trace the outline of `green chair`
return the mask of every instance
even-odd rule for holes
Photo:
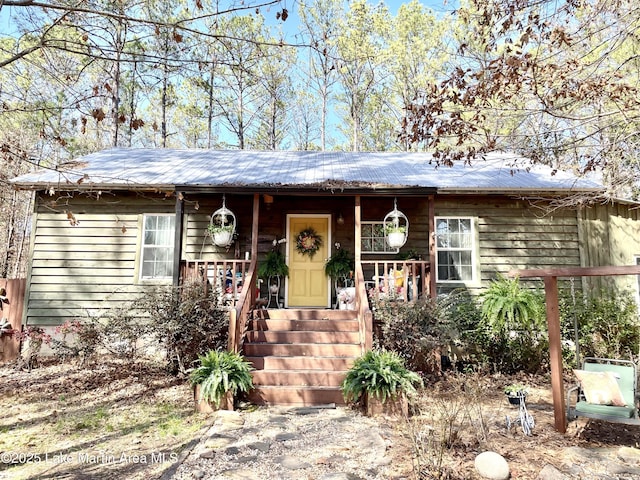
[[[573,420],[579,416],[611,422],[640,425],[640,419],[638,415],[637,374],[636,366],[633,362],[624,360],[606,359],[589,357],[584,359],[582,370],[589,372],[613,372],[626,406],[596,404],[587,402],[584,392],[583,387],[579,384],[569,389],[567,393],[567,414],[568,420]],[[572,406],[572,396],[575,397],[575,405]]]

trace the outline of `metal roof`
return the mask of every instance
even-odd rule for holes
[[[441,193],[479,191],[509,192],[514,191],[551,192],[604,191],[603,185],[591,179],[577,177],[569,172],[554,172],[549,167],[530,164],[527,159],[512,154],[492,153],[467,165],[458,161],[453,167],[437,166],[430,153],[379,152],[250,151],[244,150],[152,149],[116,148],[90,154],[53,169],[47,169],[17,177],[11,181],[19,188],[69,190],[92,189],[121,189],[140,190],[144,189],[233,187],[261,190],[309,189],[334,191],[399,189],[428,190]]]

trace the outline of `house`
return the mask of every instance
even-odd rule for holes
[[[230,306],[230,348],[242,349],[258,368],[296,371],[286,380],[265,380],[265,385],[298,384],[282,395],[259,392],[264,403],[327,403],[339,400],[335,393],[300,393],[316,381],[336,389],[340,376],[318,380],[308,371],[339,372],[348,366],[349,360],[371,345],[371,316],[366,292],[394,293],[406,301],[463,287],[476,294],[497,274],[517,268],[638,264],[640,256],[640,221],[636,205],[622,201],[590,205],[584,199],[604,193],[604,187],[596,181],[525,163],[514,155],[495,153],[464,166],[437,167],[428,153],[374,153],[141,149],[112,149],[84,156],[73,162],[13,179],[14,187],[36,191],[24,324],[54,326],[133,298],[151,284],[178,284],[188,277],[200,279],[220,291]],[[271,290],[272,279],[257,279],[256,267],[273,248],[283,251],[290,274]],[[355,254],[353,279],[329,279],[324,273],[324,263],[339,247]],[[236,231],[229,246],[216,246],[207,232],[215,213],[224,208]],[[409,223],[405,243],[400,249],[388,247],[383,223],[394,211]],[[637,289],[636,278],[582,278],[581,288],[588,290],[611,286]],[[345,281],[351,285],[350,310],[335,309]],[[300,234],[311,229],[316,234],[310,239],[315,255],[303,254]],[[346,339],[343,346],[330,336],[338,332]]]

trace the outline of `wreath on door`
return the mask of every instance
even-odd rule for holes
[[[296,250],[302,255],[308,255],[311,259],[321,247],[323,243],[322,238],[313,228],[307,228],[298,233],[296,240]]]

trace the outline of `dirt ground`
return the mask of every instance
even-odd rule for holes
[[[640,448],[640,426],[629,426],[579,418],[569,423],[566,434],[556,432],[550,378],[546,376],[522,376],[484,375],[474,374],[463,376],[446,376],[425,389],[417,407],[404,430],[405,449],[414,447],[414,465],[421,464],[414,471],[442,471],[443,477],[457,480],[479,478],[474,466],[475,457],[483,451],[492,450],[502,455],[509,463],[512,478],[534,480],[547,464],[558,467],[562,462],[564,452],[573,447],[593,449],[612,449],[622,447]],[[512,383],[521,383],[527,385],[528,394],[525,406],[536,422],[531,435],[527,437],[516,422],[519,408],[510,405],[503,392],[504,386]],[[430,435],[423,434],[434,430],[440,432],[437,438],[445,443],[423,440]],[[443,457],[441,469],[433,459]],[[565,389],[570,386],[572,378],[565,378]],[[511,428],[507,430],[507,416],[512,422]],[[432,478],[426,474],[421,478]]]
[[[191,449],[212,419],[204,414],[194,414],[190,387],[186,381],[165,374],[161,366],[147,363],[129,365],[124,361],[111,360],[84,368],[68,363],[45,362],[30,372],[15,369],[9,364],[0,367],[0,479],[103,478],[154,479],[171,470],[183,453]],[[380,419],[392,424],[391,454],[400,472],[439,470],[450,473],[450,478],[475,478],[473,462],[477,454],[485,450],[493,450],[503,455],[509,463],[513,478],[534,479],[546,464],[556,464],[562,450],[575,446],[592,448],[626,446],[640,449],[640,428],[580,420],[570,424],[568,432],[563,435],[555,431],[550,379],[543,377],[476,376],[451,376],[432,382],[421,394],[420,400],[410,419]],[[507,402],[502,390],[505,385],[516,381],[528,384],[527,406],[536,421],[532,436],[525,436],[517,424],[507,431],[506,418],[516,419],[518,410]]]

